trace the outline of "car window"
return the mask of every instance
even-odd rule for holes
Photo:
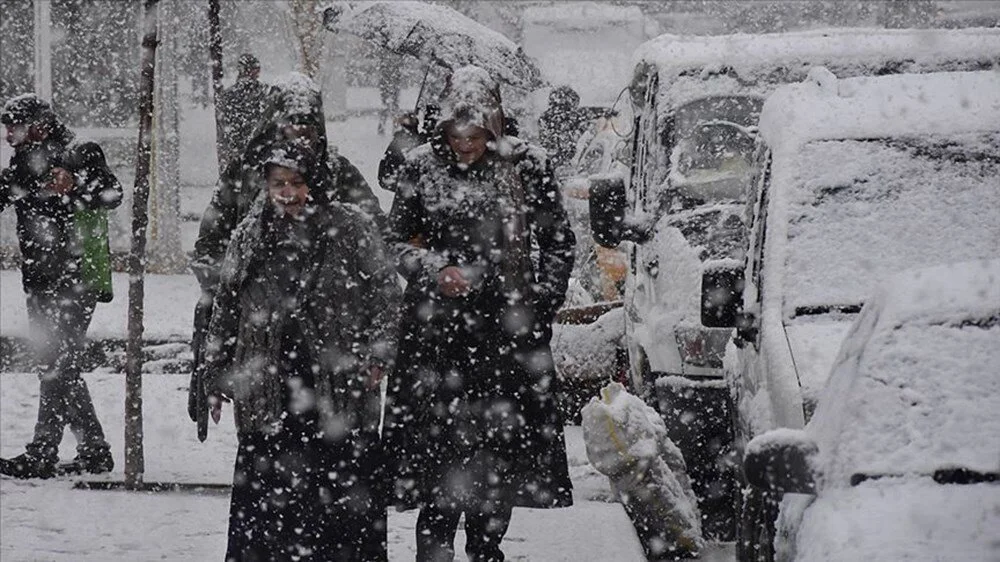
[[[787,257],[784,265],[785,312],[793,315],[796,309],[859,304],[879,279],[904,269],[995,257],[1000,239],[1000,189],[996,189],[1000,171],[1000,133],[955,135],[946,137],[823,141],[806,144],[799,153],[791,191],[786,193],[788,210]]]

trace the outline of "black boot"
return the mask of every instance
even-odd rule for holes
[[[23,479],[40,478],[45,479],[50,478],[56,475],[56,461],[45,459],[25,453],[10,459],[0,459],[0,474],[16,478]]]
[[[99,448],[85,452],[80,452],[72,461],[61,463],[57,466],[57,471],[62,474],[81,474],[85,472],[94,474],[107,473],[112,471],[114,467],[113,457],[108,449]]]

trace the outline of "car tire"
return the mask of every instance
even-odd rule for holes
[[[752,487],[745,487],[744,490],[737,535],[737,559],[741,562],[774,562],[775,558],[774,546],[775,528],[775,522],[778,512],[778,504],[775,494]]]

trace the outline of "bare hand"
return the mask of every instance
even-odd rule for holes
[[[224,402],[230,402],[230,399],[222,394],[217,392],[209,394],[208,398],[208,402],[210,409],[210,414],[214,423],[218,424],[221,419],[222,407]]]
[[[470,292],[471,286],[468,280],[464,277],[460,268],[456,266],[447,266],[439,271],[438,278],[438,287],[442,294],[448,297],[457,297],[466,295]]]
[[[378,365],[372,365],[367,369],[368,375],[366,385],[366,390],[374,390],[379,388],[384,374],[384,371],[382,367]]]
[[[64,168],[56,167],[51,170],[50,175],[49,188],[54,192],[60,195],[64,195],[72,191],[75,186],[75,182],[72,174]]]

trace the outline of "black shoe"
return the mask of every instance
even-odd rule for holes
[[[45,479],[54,477],[57,471],[55,462],[25,453],[10,459],[0,459],[0,474],[20,479],[40,478]]]
[[[60,463],[57,467],[57,472],[61,474],[81,474],[85,472],[94,474],[107,473],[112,471],[114,467],[114,462],[110,451],[104,450],[86,455],[79,454],[71,461]]]

